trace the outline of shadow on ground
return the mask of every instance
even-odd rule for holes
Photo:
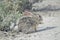
[[[35,31],[37,32],[31,32],[27,34],[29,34],[33,33],[40,32],[44,31],[49,30],[56,28],[57,27],[46,27],[46,28],[39,30]]]

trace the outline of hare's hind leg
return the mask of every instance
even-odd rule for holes
[[[34,28],[35,33],[37,30],[35,25]]]

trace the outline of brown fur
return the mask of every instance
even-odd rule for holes
[[[19,31],[22,31],[24,33],[28,33],[32,31],[36,31],[36,29],[37,25],[42,23],[43,20],[41,16],[37,14],[31,14],[33,13],[29,14],[31,13],[29,12],[30,13],[26,12],[23,17],[21,17],[19,21],[18,26]]]

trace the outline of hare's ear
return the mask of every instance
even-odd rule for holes
[[[39,18],[42,22],[43,19],[41,15],[39,15]]]
[[[39,18],[40,24],[43,24],[43,19],[41,15],[39,15]]]
[[[41,14],[40,16],[39,14],[39,18],[42,18]]]

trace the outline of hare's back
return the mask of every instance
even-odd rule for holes
[[[19,24],[22,25],[28,26],[32,26],[36,25],[37,22],[31,17],[24,17],[20,19]]]

